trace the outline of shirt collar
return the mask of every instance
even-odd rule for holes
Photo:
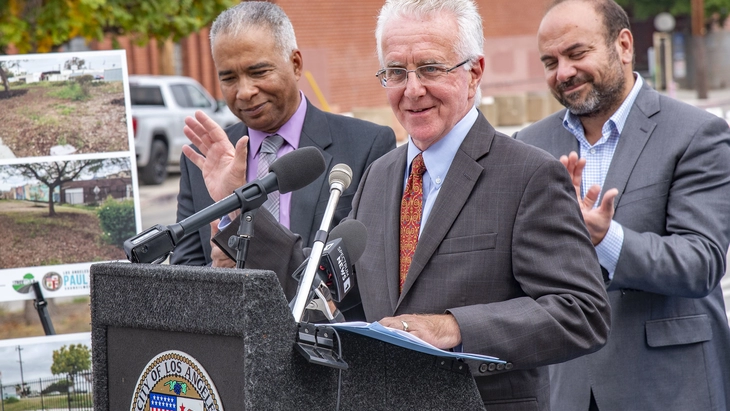
[[[449,169],[455,155],[470,129],[472,128],[478,117],[478,110],[473,106],[462,119],[441,139],[423,151],[423,159],[427,170],[427,174],[435,186],[438,186],[442,184]],[[406,175],[408,174],[413,160],[421,151],[417,148],[409,136],[408,147]]]
[[[616,110],[603,127],[604,135],[607,126],[614,125],[620,135],[627,120],[631,109],[643,84],[643,80],[640,74],[634,72],[635,79],[635,83],[632,89],[619,108]],[[580,130],[580,135],[584,134],[582,124],[578,116],[573,115],[568,109],[563,121],[563,126],[574,135],[577,135],[576,131]]]
[[[285,142],[296,149],[299,145],[300,138],[306,113],[307,103],[304,94],[300,90],[300,105],[292,116],[276,133],[282,136]],[[254,154],[258,153],[264,139],[272,134],[250,128],[248,129],[249,141],[249,151]]]

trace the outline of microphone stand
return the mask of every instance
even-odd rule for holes
[[[341,195],[349,186],[352,180],[352,170],[345,164],[336,164],[330,172],[329,180],[330,184],[330,196],[321,222],[320,229],[316,232],[308,263],[302,276],[292,310],[293,315],[296,322],[301,322],[312,288],[317,269],[327,241],[329,228],[333,219],[337,204]]]
[[[36,297],[34,301],[34,305],[38,313],[45,335],[55,335],[56,333],[47,309],[47,302],[44,297],[39,283],[36,281],[32,283],[32,288],[34,292]]]
[[[299,285],[292,310],[293,315],[299,329],[295,347],[309,362],[340,369],[347,369],[348,365],[341,357],[341,344],[334,328],[325,325],[319,326],[302,322],[305,306],[309,305],[309,297],[312,293],[312,288],[328,236],[328,231],[332,222],[337,204],[342,193],[350,185],[352,178],[352,170],[346,164],[339,164],[334,166],[330,173],[330,195],[319,229],[316,233],[309,259]],[[337,309],[331,310],[329,305],[332,301],[330,292],[326,285],[320,281],[314,292],[319,298],[319,302],[315,302],[311,308],[322,310],[330,321],[341,321],[345,319]],[[337,336],[340,353],[334,353],[334,340],[333,336]]]
[[[228,241],[229,248],[230,247],[237,250],[236,259],[236,268],[243,269],[245,264],[245,260],[247,255],[250,240],[254,235],[254,217],[257,209],[253,209],[242,214],[240,221],[239,227],[237,232],[237,236],[231,236]]]

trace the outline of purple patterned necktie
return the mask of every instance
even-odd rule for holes
[[[269,169],[272,163],[276,160],[278,151],[284,141],[280,135],[275,134],[265,138],[260,148],[257,172],[257,178],[261,179],[269,173]],[[262,207],[266,208],[279,222],[280,195],[279,191],[275,191],[267,195],[269,196],[262,206]]]

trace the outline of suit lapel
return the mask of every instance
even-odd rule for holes
[[[299,233],[306,242],[308,242],[312,232],[318,230],[322,221],[313,221],[320,195],[328,181],[328,173],[323,173],[316,181],[292,193],[290,215],[290,227],[292,232]],[[333,158],[326,150],[331,144],[332,140],[324,113],[315,107],[307,99],[307,109],[300,138],[299,148],[311,146],[320,149],[325,159],[326,170],[331,169]]]
[[[558,121],[552,126],[560,132],[549,135],[553,142],[547,147],[550,147],[550,152],[556,159],[563,155],[567,155],[573,151],[580,153],[578,140],[563,126],[563,121],[567,110],[563,109],[560,116],[556,117]]]
[[[615,199],[614,208],[618,207],[619,202],[627,184],[629,178],[648,140],[657,124],[649,118],[660,111],[659,94],[644,84],[637,97],[634,106],[631,110],[625,124],[602,188],[601,200],[608,189],[617,188],[619,192]]]
[[[403,194],[403,177],[404,179],[407,160],[407,145],[404,145],[397,149],[401,151],[394,161],[387,166],[387,175],[392,177],[393,184],[390,184],[385,195],[385,199],[392,199],[392,201],[384,201],[385,207],[383,211],[384,218],[386,219],[384,227],[396,227],[395,230],[386,228],[384,231],[385,235],[384,243],[385,249],[385,261],[386,279],[389,296],[393,313],[395,312],[400,294],[399,286],[400,254],[400,207]]]
[[[477,181],[485,169],[476,161],[487,154],[496,132],[481,114],[465,138],[455,156],[419,239],[417,247],[399,300],[400,304],[439,246],[470,196]]]

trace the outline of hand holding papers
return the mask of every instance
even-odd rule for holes
[[[484,355],[460,352],[455,352],[447,351],[437,348],[432,345],[409,333],[398,329],[389,328],[382,325],[377,322],[372,323],[362,322],[345,322],[343,323],[333,323],[327,325],[338,330],[343,330],[359,334],[408,349],[440,357],[446,357],[460,359],[470,359],[474,360],[498,363],[504,363],[506,362],[495,357]]]

